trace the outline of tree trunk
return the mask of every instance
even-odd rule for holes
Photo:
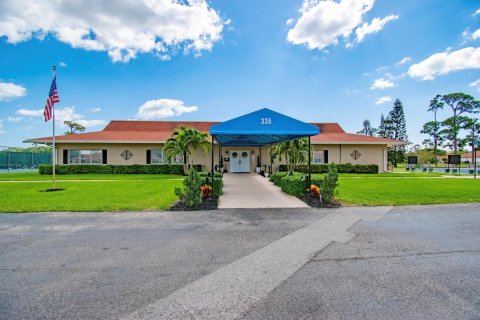
[[[457,154],[457,133],[456,116],[456,111],[454,111],[453,127],[454,131],[454,154]]]

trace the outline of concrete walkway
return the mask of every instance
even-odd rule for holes
[[[267,179],[257,174],[251,173],[230,173],[224,175],[223,182],[224,182],[223,195],[220,197],[219,208],[304,208],[308,208],[309,206],[297,198],[282,192],[280,188],[276,186]]]

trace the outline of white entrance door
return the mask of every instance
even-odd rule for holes
[[[250,172],[250,152],[248,151],[243,151],[238,150],[234,151],[231,151],[230,156],[230,170],[232,173],[239,172]]]

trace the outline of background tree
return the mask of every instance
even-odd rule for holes
[[[424,139],[423,143],[427,148],[432,149],[434,156],[435,161],[433,162],[437,167],[438,163],[438,144],[442,145],[444,141],[442,136],[438,134],[441,123],[436,121],[429,121],[423,125],[423,127],[420,133],[424,134],[432,138],[430,138]]]
[[[68,128],[68,131],[64,133],[67,135],[83,132],[86,130],[86,129],[87,128],[82,125],[72,121],[64,121],[64,126],[65,124]]]
[[[455,146],[457,149],[463,149],[467,142],[465,138],[459,138],[459,133],[462,128],[464,128],[470,119],[465,116],[458,116],[456,117],[452,117],[448,118],[440,123],[440,130],[438,133],[438,138],[443,141],[443,146],[455,150]]]
[[[206,154],[210,149],[210,143],[207,138],[208,134],[189,127],[182,126],[173,130],[171,136],[167,141],[163,149],[164,154],[169,162],[176,159],[177,155],[182,155],[182,161],[185,176],[188,173],[189,161],[192,166],[194,163],[194,158],[195,150],[200,149]]]
[[[385,119],[383,113],[381,116],[380,123],[379,127],[377,131],[377,136],[380,137],[384,138],[388,137],[385,135],[387,134],[386,129]]]
[[[433,98],[430,102],[430,105],[428,111],[430,112],[434,112],[434,120],[433,122],[429,122],[431,126],[430,131],[430,135],[433,135],[433,145],[435,157],[435,164],[437,167],[438,163],[438,139],[439,123],[437,120],[437,111],[443,109],[444,105],[444,104],[441,100],[441,95],[437,95],[437,96]],[[424,124],[424,130],[426,129]],[[425,132],[420,132],[423,133]]]
[[[363,135],[369,136],[373,136],[374,134],[374,127],[373,129],[370,122],[368,119],[363,121],[363,129],[356,133]]]
[[[458,143],[457,139],[459,130],[459,124],[457,120],[457,117],[464,113],[478,113],[480,109],[480,102],[476,100],[471,96],[463,93],[453,93],[451,94],[443,95],[440,100],[451,108],[453,112],[453,116],[451,122],[453,137],[453,145],[454,153],[457,154]]]
[[[392,110],[389,114],[387,119],[384,121],[386,129],[386,136],[389,138],[403,141],[407,141],[408,137],[406,129],[406,122],[402,104],[400,100],[396,99]],[[388,153],[388,161],[392,163],[396,168],[399,163],[403,162],[406,154],[406,149],[405,145],[396,145],[389,148]]]
[[[476,119],[469,118],[469,119],[465,121],[463,128],[463,129],[467,130],[467,135],[465,139],[472,148],[472,164],[474,161],[474,155],[473,151],[474,142],[479,139],[480,126],[480,122]]]

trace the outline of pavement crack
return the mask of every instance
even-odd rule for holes
[[[400,258],[409,257],[423,256],[446,255],[453,254],[476,253],[480,253],[480,248],[475,250],[456,250],[446,251],[424,252],[420,253],[402,254],[381,255],[375,256],[361,256],[357,257],[335,258],[316,258],[311,260],[317,262],[324,261],[335,261],[339,262],[346,261],[356,261],[376,259]]]

